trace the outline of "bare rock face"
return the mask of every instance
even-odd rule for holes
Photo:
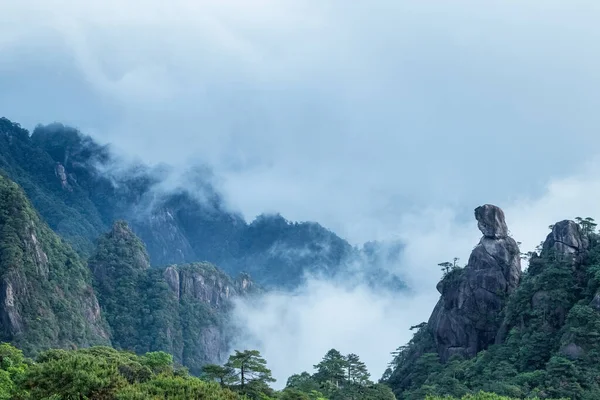
[[[236,297],[242,297],[252,293],[254,284],[248,276],[244,275],[234,280],[209,262],[168,266],[161,275],[169,287],[174,301],[179,311],[178,318],[180,322],[174,325],[173,329],[180,325],[180,333],[183,339],[183,346],[170,349],[176,360],[179,360],[194,373],[200,373],[202,365],[209,363],[220,363],[225,361],[230,343],[230,335],[229,328],[224,317],[230,312],[233,306],[232,300]],[[191,317],[189,309],[203,310],[203,316],[194,315],[195,321],[185,321]],[[167,336],[173,332],[165,331]]]
[[[65,168],[61,163],[57,162],[55,168],[55,173],[56,177],[60,180],[61,186],[64,190],[72,191],[72,189],[68,182],[68,179],[67,174]]]
[[[554,224],[552,231],[547,237],[543,245],[542,254],[548,254],[552,252],[559,258],[568,258],[577,263],[589,248],[589,241],[586,235],[582,232],[581,228],[576,222],[569,220],[564,220]]]
[[[485,237],[495,239],[500,238],[504,238],[508,236],[508,229],[505,220],[504,212],[498,207],[492,205],[486,204],[475,209],[475,216],[478,223],[478,227]]]
[[[441,360],[445,362],[454,354],[466,357],[472,357],[495,342],[497,336],[502,327],[502,314],[509,294],[516,289],[521,275],[520,254],[517,243],[509,235],[503,212],[500,208],[488,204],[475,209],[475,216],[483,236],[478,244],[472,252],[466,267],[449,272],[437,286],[441,297],[432,314],[428,324],[431,328],[435,338]]]
[[[163,277],[178,300],[184,297],[199,301],[216,309],[226,308],[231,305],[229,302],[233,297],[245,295],[253,290],[254,284],[248,275],[243,274],[237,279],[232,279],[209,263],[191,263],[193,264],[175,265],[167,267],[163,273]]]
[[[176,266],[169,266],[164,270],[163,276],[170,288],[175,294],[178,300],[180,297],[180,280],[179,273]]]

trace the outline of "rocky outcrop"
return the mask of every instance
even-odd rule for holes
[[[177,301],[179,312],[178,317],[181,321],[181,333],[184,345],[179,351],[174,351],[175,357],[192,371],[199,372],[203,364],[208,363],[223,362],[227,355],[230,338],[226,322],[227,316],[232,307],[232,300],[237,297],[242,297],[257,290],[249,276],[243,274],[237,279],[233,279],[209,263],[195,263],[189,264],[168,266],[163,273],[163,277]]]
[[[225,322],[235,296],[242,296],[255,288],[247,275],[235,280],[210,263],[199,263],[171,265],[163,269],[150,267],[149,260],[144,244],[122,220],[114,224],[113,229],[99,239],[96,251],[89,260],[89,266],[94,273],[97,292],[111,328],[113,346],[141,353],[152,351],[165,351],[172,354],[177,362],[184,364],[192,373],[200,373],[203,364],[223,362],[229,346],[229,337]]]
[[[61,163],[57,162],[55,166],[55,174],[58,179],[59,179],[61,186],[64,190],[72,191],[72,187],[69,185],[68,178],[65,168]]]
[[[572,261],[574,264],[580,262],[589,248],[589,239],[582,231],[580,226],[576,222],[569,220],[564,220],[553,224],[552,231],[547,237],[543,245],[542,252],[542,256],[548,256],[552,255],[560,259]]]
[[[518,285],[521,273],[520,254],[517,243],[509,236],[503,211],[497,207],[489,204],[475,208],[475,216],[483,236],[473,251],[465,268],[450,271],[437,286],[442,295],[429,320],[428,324],[434,336],[440,358],[445,361],[455,354],[467,357],[472,357],[495,342],[497,336],[502,329],[502,315],[509,294],[513,292]]]
[[[163,277],[178,299],[185,296],[199,301],[216,308],[220,308],[227,305],[227,302],[233,297],[239,295],[243,295],[253,288],[253,283],[247,275],[243,275],[237,280],[233,280],[227,275],[222,272],[209,263],[192,263],[194,264],[173,265],[166,268],[163,273]]]

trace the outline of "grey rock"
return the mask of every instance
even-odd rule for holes
[[[194,373],[200,373],[202,365],[209,363],[221,363],[225,361],[230,344],[230,327],[227,323],[227,315],[232,310],[234,298],[246,296],[254,290],[254,285],[248,276],[242,275],[239,279],[234,280],[210,263],[194,263],[179,265],[171,265],[164,270],[163,277],[174,295],[173,298],[180,310],[190,307],[204,310],[211,317],[204,319],[200,329],[190,329],[183,320],[183,315],[178,315],[180,331],[176,332],[175,327],[164,332],[167,337],[173,336],[179,333],[183,339],[183,346],[176,348],[169,349],[174,355],[176,360],[186,366]]]
[[[484,235],[473,251],[465,268],[452,271],[444,277],[438,285],[441,297],[434,310],[428,323],[432,330],[441,360],[445,362],[454,355],[460,355],[464,357],[472,357],[495,342],[498,335],[503,329],[502,315],[509,294],[513,292],[518,285],[521,273],[520,256],[518,245],[508,234],[503,211],[498,207],[491,205],[484,205],[475,210],[478,226]]]
[[[543,245],[542,256],[547,256],[553,252],[558,258],[569,259],[575,263],[579,262],[589,248],[589,241],[586,235],[582,231],[580,227],[576,222],[569,220],[564,220],[554,224],[552,231],[547,237]]]
[[[176,295],[177,299],[181,298],[180,297],[180,280],[178,271],[175,266],[169,266],[164,270],[163,276],[170,288]]]
[[[59,179],[61,186],[64,190],[72,191],[72,187],[69,185],[68,180],[67,174],[65,168],[61,163],[57,162],[55,168],[55,174],[58,179]]]
[[[478,227],[486,238],[504,238],[508,236],[508,229],[505,220],[504,212],[497,206],[486,204],[475,209],[475,216],[478,222]]]
[[[589,305],[598,311],[600,311],[600,293],[596,293]]]

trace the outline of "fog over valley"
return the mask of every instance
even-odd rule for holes
[[[436,286],[445,275],[439,264],[451,261],[464,268],[481,240],[508,249],[496,259],[516,260],[510,240],[515,239],[522,254],[536,249],[558,221],[600,216],[600,90],[600,24],[600,3],[592,1],[519,2],[462,0],[421,2],[374,0],[368,2],[283,0],[116,1],[22,0],[0,2],[0,155],[1,186],[40,219],[31,221],[41,245],[23,244],[39,274],[48,265],[76,265],[80,293],[97,293],[80,301],[87,308],[71,312],[82,322],[90,315],[103,315],[93,322],[72,323],[86,334],[68,339],[62,333],[32,346],[24,326],[36,326],[23,311],[8,310],[0,340],[22,346],[28,358],[49,347],[86,348],[97,343],[142,353],[165,350],[197,376],[206,364],[223,364],[235,350],[258,350],[273,373],[273,389],[284,390],[288,377],[314,368],[330,349],[360,356],[375,383],[383,376],[397,348],[408,343],[419,330],[410,328],[427,321],[450,284]],[[473,210],[486,203],[500,207],[493,219],[501,231],[505,218],[509,234],[483,237]],[[119,283],[129,281],[131,304],[121,307]],[[12,283],[15,293],[38,293],[23,289],[4,273],[0,254],[0,278]],[[403,389],[409,378],[389,383],[397,398]],[[593,252],[594,235],[575,250]],[[408,364],[426,352],[416,350],[405,358]],[[506,298],[517,286],[507,277]],[[436,336],[436,349],[443,360],[442,341]],[[592,292],[592,277],[580,286]]]

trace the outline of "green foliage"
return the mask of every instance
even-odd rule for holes
[[[317,370],[312,376],[307,372],[290,376],[282,395],[289,396],[284,398],[297,399],[309,399],[314,400],[318,399],[343,400],[349,399],[364,400],[395,400],[394,395],[389,387],[383,384],[371,382],[365,365],[356,354],[343,355],[335,349],[331,349],[325,355],[321,361],[313,367]]]
[[[331,349],[326,353],[321,362],[314,366],[317,371],[314,377],[320,384],[337,388],[345,381],[346,377],[347,360],[340,352],[335,349]]]
[[[266,367],[267,363],[258,350],[248,350],[242,351],[236,350],[234,354],[230,355],[228,362],[223,366],[211,364],[205,366],[202,368],[204,377],[210,381],[217,381],[222,387],[226,387],[250,399],[262,399],[274,394],[274,392],[267,384],[275,381],[271,374],[271,370]]]
[[[424,398],[427,400],[520,400],[516,398],[502,396],[495,394],[481,391],[475,394],[470,394],[462,396],[463,397],[437,396],[428,395]],[[529,400],[538,400],[538,397],[530,397]]]
[[[0,175],[0,277],[4,283],[7,297],[4,305],[8,318],[0,327],[0,340],[9,341],[17,345],[30,356],[45,348],[80,346],[108,343],[107,327],[99,312],[97,301],[92,288],[92,277],[86,265],[75,252],[42,222],[17,184]]]
[[[227,366],[222,366],[214,364],[208,364],[202,367],[202,375],[206,380],[211,381],[217,381],[222,387],[226,387],[231,385],[235,383],[236,378],[236,374],[235,370],[231,367]]]
[[[5,343],[0,343],[0,400],[5,400],[12,399],[17,395],[19,390],[17,385],[23,378],[27,371],[28,366],[25,362],[25,359],[21,351],[9,344]]]
[[[575,263],[568,259],[560,259],[547,250],[540,256],[534,254],[517,290],[510,296],[505,312],[505,322],[508,332],[502,343],[492,346],[469,360],[455,358],[442,365],[439,361],[433,337],[426,324],[421,324],[409,344],[398,349],[383,381],[391,387],[398,399],[421,399],[427,396],[433,400],[448,397],[470,399],[549,398],[595,399],[600,391],[600,310],[594,299],[600,288],[600,247],[593,220],[580,218],[579,222],[591,245],[590,251]],[[451,278],[451,271],[442,282]]]
[[[200,399],[203,400],[235,400],[241,398],[229,390],[220,388],[217,384],[206,382],[194,377],[182,376],[158,375],[144,382],[139,382],[125,387],[121,389],[116,393],[114,398],[118,400],[161,400],[165,399],[176,400]]]
[[[68,161],[80,166],[80,171],[85,169],[81,167],[89,164],[89,151],[93,148],[91,140],[79,134],[76,130],[62,126],[54,126],[49,129],[38,127],[31,138],[26,130],[4,118],[0,118],[0,168],[5,175],[22,186],[35,207],[52,229],[68,240],[76,250],[83,254],[88,254],[93,248],[93,241],[102,232],[106,230],[106,222],[99,210],[90,198],[89,192],[79,184],[75,184],[72,178],[67,179],[68,187],[64,188],[57,174],[57,162],[64,163]],[[60,143],[62,154],[54,150],[58,158],[54,159],[44,146],[55,149]],[[83,174],[77,178],[82,184],[85,180]],[[87,153],[82,150],[87,148]],[[83,158],[87,155],[88,159]]]
[[[142,331],[141,308],[145,298],[139,286],[149,267],[149,260],[143,244],[129,229],[125,222],[117,221],[110,232],[100,237],[96,250],[88,262],[90,268],[94,274],[96,288],[100,304],[112,331],[111,339],[115,347],[132,350],[141,353],[148,344],[147,342],[140,342],[138,333]]]
[[[0,368],[0,399],[55,399],[103,399],[107,400],[118,399],[177,399],[232,400],[240,399],[237,395],[230,391],[188,375],[183,371],[175,369],[170,355],[163,353],[149,353],[140,356],[106,347],[94,347],[75,351],[51,350],[41,353],[35,362],[24,363],[24,359],[18,350],[4,343],[0,348],[3,365],[12,364],[12,368],[21,368],[17,375]]]
[[[145,246],[124,221],[117,221],[112,230],[99,239],[97,249],[88,262],[93,274],[100,304],[110,326],[112,342],[115,347],[133,351],[139,354],[154,351],[164,351],[173,355],[176,362],[183,364],[194,374],[200,374],[204,365],[215,360],[215,355],[224,350],[225,340],[224,324],[226,315],[231,306],[227,296],[235,294],[238,287],[238,283],[210,263],[200,263],[172,266],[167,269],[150,268]],[[208,344],[203,335],[217,336]],[[207,282],[199,287],[197,281]],[[227,291],[226,297],[221,291]]]
[[[58,123],[36,127],[32,134],[5,118],[0,118],[0,171],[22,186],[35,207],[52,229],[71,244],[80,255],[87,257],[94,252],[96,238],[108,230],[115,220],[126,219],[144,242],[153,265],[160,266],[195,262],[205,260],[218,265],[230,274],[250,273],[254,281],[264,286],[295,287],[301,283],[306,273],[335,274],[350,261],[354,261],[363,254],[343,239],[315,222],[292,223],[279,215],[262,215],[249,225],[240,214],[231,212],[211,183],[211,172],[204,168],[191,168],[187,173],[185,184],[166,193],[162,184],[169,175],[169,168],[152,168],[143,164],[122,165],[113,155],[108,147],[100,145],[76,129]],[[406,284],[382,267],[364,275],[364,283],[396,289],[406,289]],[[373,264],[387,263],[372,259]],[[378,246],[365,246],[373,251]]]

